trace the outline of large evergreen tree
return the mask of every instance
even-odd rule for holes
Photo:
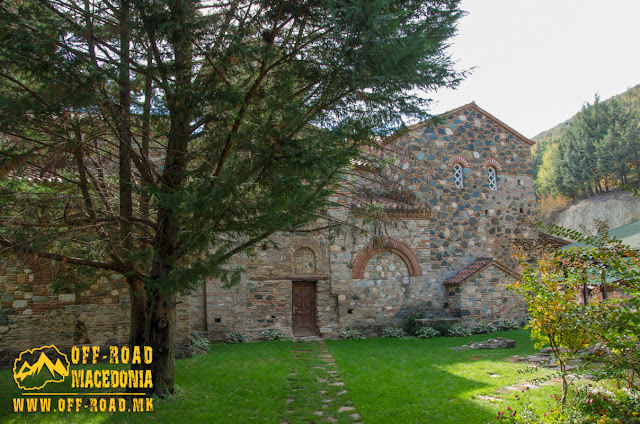
[[[26,166],[58,181],[52,185],[34,185],[15,178],[2,181],[0,244],[18,253],[61,260],[64,264],[117,271],[125,275],[131,288],[131,344],[154,347],[154,392],[172,392],[176,294],[212,276],[226,278],[225,262],[271,234],[314,222],[338,176],[369,140],[402,126],[406,117],[426,119],[429,100],[414,94],[457,84],[462,75],[455,72],[445,49],[460,15],[458,0],[234,0],[230,1],[164,0],[77,1],[65,0],[7,0],[0,11],[0,130],[5,136],[0,152],[0,169],[18,176]]]

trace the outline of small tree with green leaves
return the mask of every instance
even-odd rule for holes
[[[558,359],[563,384],[561,403],[565,403],[568,392],[567,363],[579,350],[599,342],[609,353],[602,360],[606,364],[602,376],[626,381],[632,389],[638,390],[639,363],[638,355],[640,327],[640,273],[638,253],[607,235],[603,227],[597,235],[588,235],[554,226],[549,230],[552,234],[579,241],[581,245],[567,249],[557,249],[546,246],[522,246],[517,255],[523,267],[523,277],[512,287],[523,296],[528,304],[531,320],[528,325],[539,348],[548,343]]]

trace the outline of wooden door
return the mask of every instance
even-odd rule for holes
[[[293,305],[292,312],[293,332],[295,336],[316,336],[316,313],[315,290],[315,284],[312,282],[292,282],[292,288]]]

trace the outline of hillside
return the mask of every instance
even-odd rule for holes
[[[640,84],[618,95],[602,101],[596,94],[593,103],[586,103],[573,117],[539,134],[532,139],[538,143],[532,148],[532,162],[537,194],[541,202],[541,211],[543,216],[548,217],[557,211],[557,207],[574,204],[579,201],[625,186],[636,187],[640,186],[640,93]]]
[[[583,200],[559,213],[553,220],[554,224],[570,229],[579,230],[583,227],[588,231],[593,231],[595,228],[594,220],[598,219],[607,222],[610,229],[616,228],[630,223],[640,219],[640,196],[635,196],[630,192],[615,191],[606,193]]]

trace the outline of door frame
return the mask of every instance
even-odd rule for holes
[[[292,287],[291,291],[292,295],[292,306],[291,310],[292,326],[292,332],[294,337],[304,337],[317,336],[318,332],[317,313],[318,312],[317,305],[317,280],[306,280],[300,279],[292,281]],[[295,314],[295,286],[311,286],[311,320],[312,334],[308,335],[297,335],[294,316]]]

